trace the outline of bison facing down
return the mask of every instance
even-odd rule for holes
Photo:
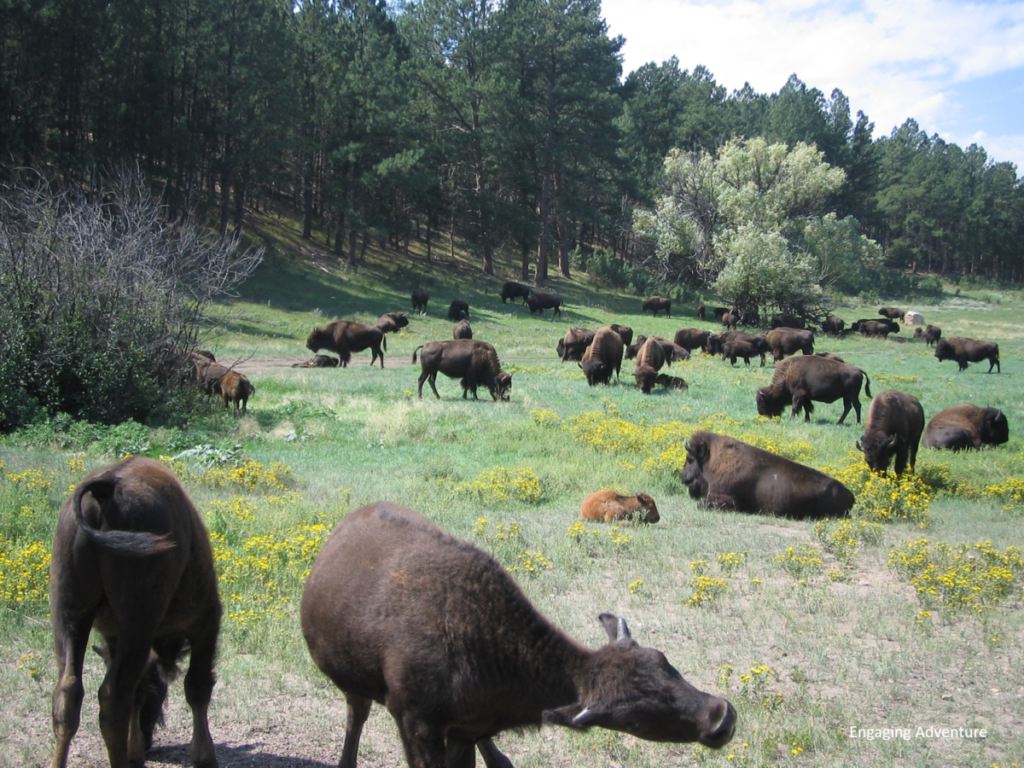
[[[639,493],[633,496],[623,496],[612,490],[603,490],[587,496],[581,504],[580,518],[584,520],[615,522],[626,520],[634,520],[644,523],[655,523],[661,520],[654,499],[646,493]]]
[[[422,348],[421,373],[418,383],[418,396],[422,398],[422,388],[424,381],[428,381],[436,397],[440,399],[435,383],[438,372],[450,378],[461,378],[464,399],[470,390],[476,400],[478,386],[486,386],[495,401],[508,401],[511,389],[511,374],[501,371],[500,364],[494,347],[486,342],[475,340],[455,340],[429,343],[415,349],[411,361],[417,363],[417,354]]]
[[[990,366],[988,373],[992,372],[993,367],[1001,373],[998,345],[996,343],[977,340],[964,337],[950,337],[949,339],[941,338],[937,341],[935,349],[935,357],[941,362],[945,360],[957,360],[960,372],[966,370],[969,362],[978,362],[988,359]]]
[[[83,664],[92,628],[103,637],[108,670],[99,690],[100,725],[111,767],[120,768],[142,763],[160,716],[167,685],[160,683],[174,671],[177,659],[187,647],[191,658],[183,687],[194,719],[190,754],[193,766],[215,768],[217,762],[206,716],[215,680],[213,669],[221,609],[209,537],[199,514],[173,474],[160,463],[143,457],[134,457],[89,474],[62,505],[57,525],[50,568],[50,602],[58,669],[52,712],[55,741],[52,767],[66,766],[69,745],[78,727],[83,694]]]
[[[671,299],[665,297],[653,296],[646,299],[642,304],[642,312],[648,311],[652,311],[654,317],[656,317],[659,311],[664,311],[668,317],[671,317]]]
[[[372,352],[371,365],[379,358],[383,369],[384,357],[381,349],[387,349],[385,333],[378,327],[347,321],[337,320],[329,323],[324,328],[315,328],[308,337],[306,347],[314,354],[322,349],[338,353],[342,367],[347,367],[353,352],[359,352],[369,348]]]
[[[505,282],[502,288],[500,296],[503,304],[510,299],[522,298],[524,306],[531,292],[531,287],[515,282]]]
[[[924,338],[926,342],[927,346],[933,346],[938,342],[941,337],[941,329],[933,325],[928,325],[923,328],[919,327],[915,329],[914,338]]]
[[[928,423],[923,435],[922,446],[955,451],[974,449],[979,449],[984,445],[1001,445],[1009,440],[1008,420],[1001,410],[989,407],[981,408],[968,403],[944,409],[936,414]]]
[[[873,472],[886,473],[891,459],[895,457],[895,475],[901,476],[909,461],[910,469],[914,470],[918,447],[925,424],[923,408],[916,397],[890,388],[879,393],[872,402],[866,419],[864,437],[856,442],[856,448],[864,454],[866,462]]]
[[[594,386],[599,383],[610,384],[611,375],[614,372],[618,381],[623,353],[623,344],[621,336],[609,326],[600,329],[596,332],[593,340],[584,353],[581,365],[589,386]]]
[[[814,401],[831,403],[841,398],[844,404],[844,411],[837,424],[843,423],[851,408],[855,410],[858,424],[861,410],[859,398],[862,383],[866,382],[866,393],[870,397],[870,380],[861,369],[823,357],[811,355],[785,359],[777,365],[771,386],[759,389],[755,397],[759,415],[770,417],[779,417],[787,405],[792,404],[792,416],[796,416],[802,407],[805,413],[805,421],[809,421]]]
[[[549,723],[584,730],[597,725],[656,742],[698,742],[715,749],[729,742],[735,729],[736,712],[726,700],[701,692],[685,681],[659,651],[637,645],[623,620],[609,614],[600,615],[610,642],[597,650],[586,649],[547,620],[530,603],[505,568],[484,551],[456,539],[414,511],[385,501],[349,513],[337,526],[315,560],[300,606],[302,630],[314,663],[344,692],[349,710],[339,768],[355,767],[360,735],[374,701],[386,705],[395,720],[409,765],[415,768],[473,765],[473,745],[479,746],[489,766],[511,766],[490,740],[501,731]]]
[[[562,361],[581,361],[587,349],[592,342],[596,332],[592,330],[573,327],[570,327],[563,339],[559,341],[556,350]]]
[[[456,322],[469,318],[469,304],[463,300],[458,300],[456,299],[451,302],[447,312],[447,317]]]
[[[757,512],[779,516],[823,518],[845,516],[853,506],[854,496],[843,484],[819,471],[730,437],[702,430],[695,433],[686,443],[687,454],[680,478],[692,498],[703,499],[702,506],[744,512]]]

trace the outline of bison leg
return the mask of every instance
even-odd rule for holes
[[[479,740],[476,745],[484,761],[486,768],[514,768],[509,758],[499,751],[490,738]]]
[[[190,747],[190,756],[195,768],[216,768],[217,764],[213,741],[208,727],[208,709],[215,682],[215,676],[213,670],[220,619],[219,605],[216,610],[208,612],[197,624],[201,628],[201,634],[194,634],[189,637],[191,649],[189,667],[184,683],[185,695],[193,716],[193,732]]]
[[[347,714],[344,745],[341,759],[339,763],[339,768],[356,768],[356,759],[362,730],[370,712],[372,700],[346,693],[347,709]]]
[[[437,399],[440,399],[440,396],[436,388],[436,383],[437,371],[435,371],[430,374],[428,378],[428,382]]]
[[[399,715],[393,711],[405,751],[408,764],[410,768],[439,768],[446,763],[446,748],[444,736],[440,729],[433,727],[428,723],[410,714]]]
[[[106,747],[111,768],[128,768],[130,761],[142,763],[145,755],[144,739],[138,725],[136,702],[136,691],[150,660],[150,644],[147,640],[153,636],[153,626],[134,626],[132,635],[117,643],[108,637],[110,661],[105,678],[99,689],[100,728]]]
[[[990,367],[987,373],[991,373],[994,366],[999,374],[1001,371],[1000,362],[998,356],[994,356],[990,358],[989,357]]]
[[[51,768],[62,768],[66,766],[70,743],[79,728],[81,707],[84,695],[82,673],[85,655],[91,630],[92,616],[82,618],[75,626],[58,628],[55,632],[58,667],[61,672],[52,696],[52,720],[55,738],[55,744]],[[59,621],[60,609],[56,604],[53,610],[54,621]]]
[[[854,401],[844,398],[843,402],[844,406],[843,412],[837,423],[838,425],[842,425],[844,421],[851,409],[851,408],[856,407],[857,421],[858,425],[860,422],[860,412],[859,401]]]

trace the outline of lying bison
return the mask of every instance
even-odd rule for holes
[[[556,350],[562,361],[581,361],[586,350],[592,342],[596,332],[592,330],[572,327],[558,343]]]
[[[680,478],[692,498],[703,499],[702,506],[720,509],[804,518],[825,518],[846,516],[854,504],[854,496],[843,484],[819,471],[730,437],[702,430],[695,433],[685,444],[687,454]]]
[[[894,389],[881,391],[873,400],[866,419],[864,437],[856,442],[856,448],[863,453],[870,470],[885,474],[891,460],[895,457],[894,473],[900,477],[908,464],[914,470],[919,443],[925,424],[924,410],[917,398]]]
[[[945,360],[957,360],[960,371],[966,370],[969,362],[979,362],[986,359],[990,363],[989,374],[994,367],[1001,373],[998,344],[964,337],[951,337],[947,338],[941,338],[937,341],[935,349],[935,357],[941,362]]]
[[[527,299],[526,303],[531,314],[537,313],[543,316],[544,309],[554,309],[552,318],[556,315],[561,315],[560,307],[563,305],[563,299],[559,296],[551,294],[534,292]]]
[[[622,337],[610,327],[603,327],[596,332],[593,340],[584,353],[581,366],[590,387],[600,383],[609,384],[613,370],[619,380],[623,350]]]
[[[381,368],[385,367],[382,349],[387,350],[386,336],[380,328],[353,322],[337,320],[329,323],[324,328],[315,328],[308,337],[306,347],[315,354],[322,349],[338,353],[342,367],[347,367],[353,352],[360,352],[369,348],[372,353],[371,366],[379,357]]]
[[[414,289],[411,294],[412,311],[420,311],[421,314],[425,314],[430,296],[430,292],[425,289]]]
[[[805,413],[805,421],[809,421],[814,401],[830,403],[842,398],[845,409],[837,424],[843,423],[851,408],[855,410],[859,424],[861,410],[859,396],[862,384],[866,382],[866,393],[870,397],[870,380],[862,370],[851,365],[812,355],[806,355],[781,361],[774,372],[772,385],[759,389],[756,395],[757,410],[760,415],[768,417],[779,417],[787,405],[792,405],[792,416],[796,416],[802,408]]]
[[[53,694],[52,718],[55,736],[52,768],[65,768],[71,741],[78,728],[83,694],[83,664],[92,628],[101,635],[108,669],[99,690],[100,725],[111,767],[141,766],[160,717],[167,690],[165,680],[174,673],[179,656],[188,649],[190,660],[184,686],[193,721],[190,755],[193,766],[216,768],[217,762],[206,716],[215,680],[213,669],[221,612],[210,540],[200,515],[173,474],[163,465],[148,458],[133,457],[86,476],[62,506],[57,524],[50,567],[50,604],[59,675]]]
[[[646,299],[642,304],[642,312],[652,311],[654,317],[656,317],[659,311],[664,311],[668,317],[671,317],[671,299],[665,297],[653,296]]]
[[[989,407],[981,408],[968,403],[944,409],[936,414],[928,423],[925,429],[922,444],[926,447],[956,451],[974,449],[979,449],[984,445],[1001,445],[1009,440],[1008,420],[1000,409]]]
[[[447,317],[456,322],[469,318],[469,306],[466,301],[456,299],[451,302],[447,312]]]
[[[505,282],[501,291],[501,299],[503,304],[510,299],[522,298],[524,306],[531,292],[531,287],[515,282]]]
[[[855,322],[851,325],[852,332],[858,332],[865,336],[878,337],[886,338],[889,333],[897,333],[901,330],[899,326],[895,321],[889,320],[862,319]]]
[[[511,375],[501,370],[499,359],[493,346],[486,342],[475,340],[453,340],[429,343],[416,348],[413,353],[412,362],[417,363],[417,354],[422,348],[421,371],[418,382],[418,396],[422,398],[422,388],[424,381],[428,381],[436,397],[440,399],[435,385],[437,374],[442,373],[450,378],[461,378],[464,399],[471,390],[476,401],[478,385],[487,387],[495,401],[508,401],[511,389]]]
[[[473,339],[473,334],[471,326],[468,320],[459,320],[453,328],[453,339]]]
[[[792,355],[799,351],[806,355],[813,354],[814,342],[814,334],[809,330],[787,327],[780,327],[767,332],[766,337],[771,349],[775,362],[779,362],[788,355]]]
[[[580,519],[607,522],[617,522],[627,520],[633,520],[644,523],[655,523],[661,520],[654,499],[646,493],[639,493],[632,496],[619,494],[613,490],[603,490],[587,496],[581,504]]]
[[[232,370],[227,372],[218,383],[218,388],[224,403],[224,408],[228,409],[229,403],[233,404],[233,415],[238,418],[240,410],[242,415],[247,414],[247,400],[255,393],[256,389],[244,374]]]
[[[361,732],[374,701],[386,705],[397,724],[408,764],[414,768],[474,765],[473,745],[479,748],[488,766],[512,766],[491,741],[501,731],[549,723],[584,730],[597,725],[656,742],[698,742],[715,749],[729,742],[735,729],[736,712],[726,700],[701,692],[685,681],[659,651],[637,645],[623,620],[609,614],[600,614],[610,642],[596,651],[584,647],[560,630],[532,606],[505,568],[490,555],[454,537],[414,511],[385,501],[350,512],[338,525],[314,562],[301,602],[301,628],[314,663],[345,693],[348,711],[340,768],[354,768]]]
[[[668,389],[673,389],[683,391],[687,390],[689,385],[684,378],[672,376],[665,374],[658,374],[655,379],[655,383]]]
[[[319,368],[338,367],[340,364],[340,360],[334,357],[322,355],[316,355],[309,360],[299,363],[295,363],[290,367],[299,368]]]

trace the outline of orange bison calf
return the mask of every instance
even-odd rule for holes
[[[639,493],[633,496],[620,495],[613,490],[603,490],[586,497],[582,503],[580,513],[581,519],[608,522],[632,519],[645,523],[657,523],[660,518],[654,499],[646,493]]]
[[[239,413],[239,404],[241,404],[241,414],[247,413],[247,399],[255,393],[256,389],[244,374],[234,371],[228,371],[218,382],[219,390],[224,401],[224,408],[228,408],[229,402],[233,404],[233,415],[237,417]]]

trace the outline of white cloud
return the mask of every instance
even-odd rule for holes
[[[726,0],[703,2],[676,0],[603,0],[603,10],[612,34],[622,34],[627,41],[624,51],[627,72],[648,61],[662,62],[674,54],[686,70],[703,63],[721,84],[734,91],[748,81],[758,92],[777,92],[792,72],[827,95],[837,86],[849,97],[853,111],[862,110],[876,123],[876,136],[886,134],[912,116],[927,132],[942,132],[944,123],[958,108],[949,96],[954,86],[1024,65],[1024,2],[958,3],[951,0],[866,0],[848,3],[823,3],[812,0]],[[1007,157],[993,147],[990,153],[1000,159],[1012,159],[1024,168],[1024,152]],[[966,132],[984,130],[985,125],[960,126]],[[1001,146],[1015,146],[1011,136]]]

